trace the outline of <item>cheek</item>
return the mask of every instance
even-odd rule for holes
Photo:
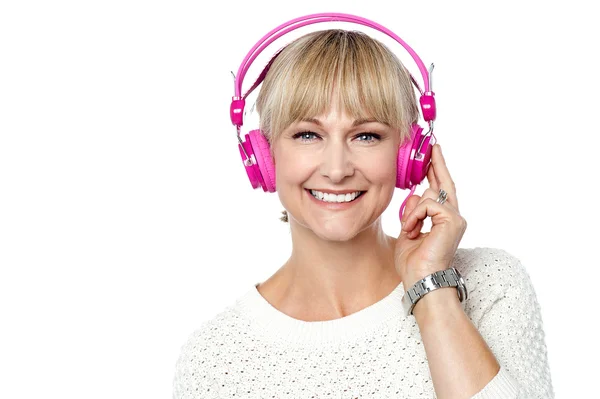
[[[379,157],[377,162],[368,162],[363,169],[371,182],[383,184],[394,184],[395,187],[397,168],[397,153],[392,154],[388,152]]]
[[[306,158],[296,156],[286,155],[282,153],[277,155],[276,170],[276,183],[277,187],[282,187],[285,185],[292,185],[301,183],[310,178],[310,176],[314,169],[309,162],[307,162]]]
[[[374,165],[369,167],[368,176],[369,174],[371,182],[376,182],[380,183],[385,184],[389,183],[391,181],[395,182],[396,178],[396,169],[394,165],[389,163],[384,163],[382,162],[380,166]],[[387,167],[382,167],[382,165],[392,165]]]

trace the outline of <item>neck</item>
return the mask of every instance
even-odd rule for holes
[[[339,318],[365,308],[386,296],[401,282],[394,266],[394,249],[395,239],[385,234],[379,220],[349,240],[336,242],[321,239],[311,231],[290,220],[293,246],[292,253],[285,265],[279,271],[279,291],[282,295],[282,307],[286,306],[289,314],[295,314],[298,318],[323,320]]]

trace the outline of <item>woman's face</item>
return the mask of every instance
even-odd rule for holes
[[[291,223],[296,223],[309,229],[323,239],[334,241],[347,241],[377,221],[392,199],[396,180],[396,161],[399,144],[399,131],[384,124],[368,120],[356,121],[343,113],[338,113],[333,106],[329,112],[312,119],[308,118],[288,127],[273,144],[274,161],[276,166],[276,186],[281,202],[289,214]],[[313,197],[310,190],[318,190],[323,192],[340,191],[351,193],[358,191],[364,192],[356,199],[348,203],[329,204]]]

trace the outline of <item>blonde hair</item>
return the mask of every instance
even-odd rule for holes
[[[263,82],[256,101],[256,109],[259,115],[259,128],[269,142],[273,144],[287,127],[303,118],[318,116],[326,112],[334,101],[338,100],[336,106],[341,108],[346,114],[356,119],[371,118],[397,129],[400,135],[400,145],[410,138],[410,126],[419,120],[419,110],[409,73],[399,60],[384,44],[362,32],[337,29],[330,29],[306,34],[287,45],[274,60]],[[288,222],[287,212],[283,211],[282,221]],[[271,145],[271,154],[273,157],[273,145]]]

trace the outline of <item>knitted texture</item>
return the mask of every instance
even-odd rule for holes
[[[394,291],[378,302],[353,314],[335,320],[308,322],[294,319],[271,306],[258,292],[255,285],[232,304],[209,320],[203,321],[182,347],[175,368],[173,399],[210,398],[328,398],[332,399],[369,398],[432,398],[436,397],[420,332],[414,316],[405,316],[399,306],[404,290],[401,282]],[[478,247],[470,249],[458,248],[452,265],[463,275],[469,294],[463,308],[494,354],[501,367],[499,373],[472,399],[511,398],[554,398],[540,309],[530,277],[519,260],[504,250]]]

